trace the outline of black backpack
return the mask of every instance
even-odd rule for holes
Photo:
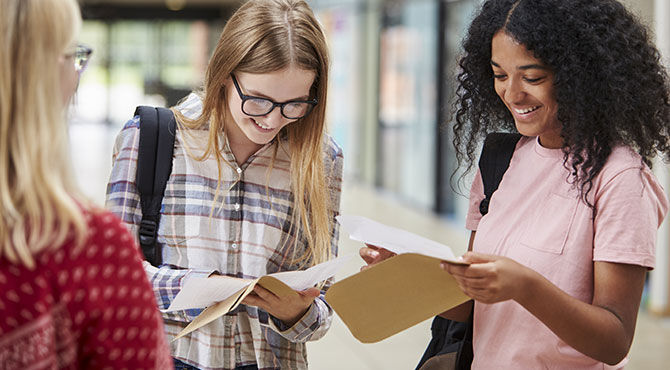
[[[428,365],[424,368],[436,368],[440,366],[440,356],[450,357],[450,362],[455,358],[455,364],[454,369],[470,369],[473,358],[472,337],[472,311],[467,322],[459,322],[446,319],[439,316],[435,317],[431,325],[431,339],[417,367],[420,370],[428,360],[433,359],[433,366]],[[491,133],[486,137],[479,160],[479,167],[483,182],[485,197],[481,202],[479,208],[482,216],[488,213],[488,207],[492,194],[496,191],[501,180],[508,167],[516,145],[520,138],[521,134]]]
[[[144,106],[138,106],[135,112],[140,118],[140,135],[138,152],[136,185],[139,193],[142,212],[142,218],[138,232],[140,246],[146,260],[154,266],[160,266],[162,262],[162,251],[157,242],[157,234],[160,217],[160,212],[167,181],[172,170],[172,162],[176,128],[176,123],[173,113],[167,108]]]

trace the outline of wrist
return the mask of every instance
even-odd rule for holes
[[[520,271],[521,277],[517,286],[517,293],[514,298],[515,301],[525,307],[533,298],[538,296],[538,287],[541,277],[537,272],[527,267],[523,266],[523,267]]]
[[[311,308],[312,304],[310,304],[303,310],[299,312],[296,316],[289,318],[285,320],[284,319],[280,319],[286,326],[291,327],[293,326],[299,321],[308,313]]]

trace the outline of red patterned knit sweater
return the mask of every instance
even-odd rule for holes
[[[36,256],[36,269],[30,270],[21,265],[10,264],[4,257],[0,258],[0,369],[172,369],[172,361],[164,337],[162,320],[151,288],[143,269],[139,251],[131,235],[115,216],[104,211],[85,212],[89,234],[82,248],[74,248],[73,243],[68,242],[58,248],[41,252]]]

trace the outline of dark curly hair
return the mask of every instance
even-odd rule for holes
[[[459,167],[465,167],[465,174],[472,170],[478,145],[488,132],[499,131],[517,132],[513,117],[496,93],[491,65],[491,44],[494,34],[502,30],[524,46],[555,73],[554,86],[563,143],[564,165],[569,171],[568,180],[578,187],[582,199],[590,206],[587,196],[592,187],[592,181],[602,169],[614,147],[621,145],[629,146],[640,154],[643,162],[651,167],[651,160],[659,151],[670,159],[670,103],[667,73],[661,64],[659,53],[652,43],[645,27],[616,0],[487,0],[474,19],[463,42],[464,54],[459,62],[458,87],[455,108],[454,144]]]

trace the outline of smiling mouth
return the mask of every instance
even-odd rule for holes
[[[265,126],[259,122],[258,122],[254,119],[252,119],[252,120],[256,126],[264,130],[271,130],[271,127]]]
[[[521,109],[513,108],[514,111],[519,114],[525,114],[530,113],[540,108],[540,106],[533,106],[535,107],[530,107],[525,109]]]

